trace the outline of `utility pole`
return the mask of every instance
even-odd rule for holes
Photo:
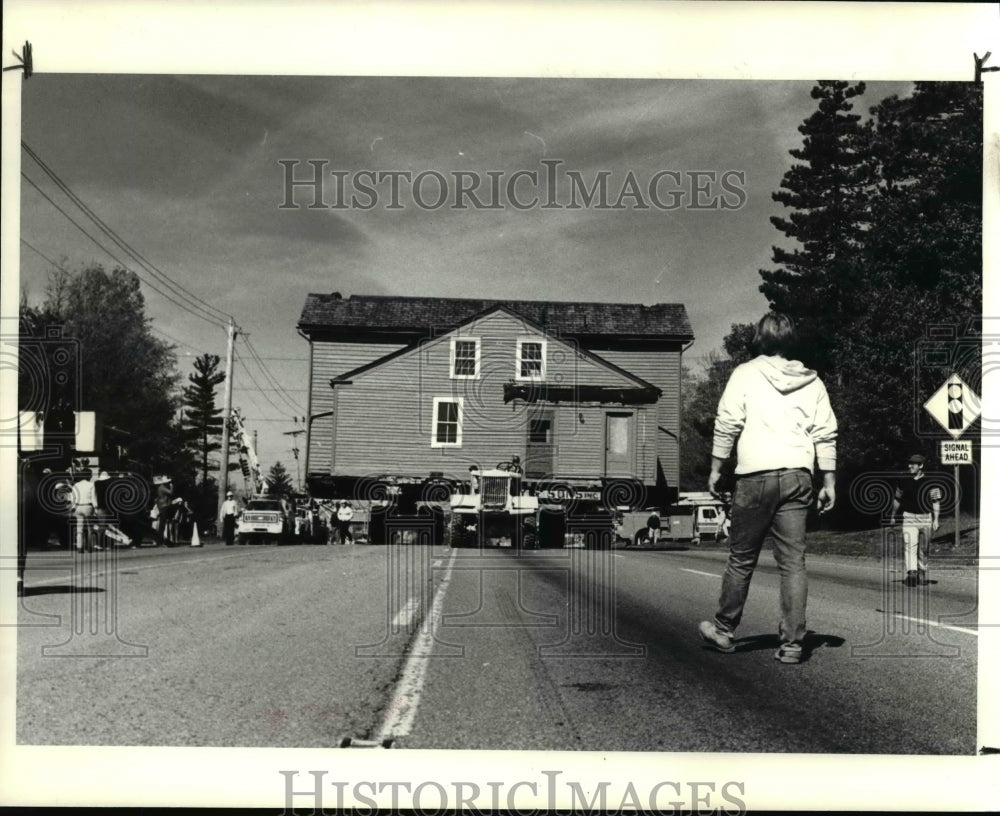
[[[299,455],[300,451],[297,445],[297,437],[302,434],[306,433],[306,429],[300,429],[297,427],[298,423],[298,417],[294,417],[294,421],[297,429],[290,432],[283,432],[283,435],[288,435],[293,437],[291,451],[296,462],[296,482],[297,488],[301,491],[302,488]]]
[[[236,330],[234,320],[230,317],[228,328],[227,357],[226,363],[221,455],[220,474],[218,485],[218,504],[220,511],[225,500],[228,487],[229,451],[230,441],[230,419],[232,407],[232,394],[233,386],[232,382],[234,349]]]

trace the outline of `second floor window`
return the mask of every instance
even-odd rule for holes
[[[531,340],[526,339],[517,341],[517,380],[540,380],[545,378],[545,343],[541,340]]]
[[[472,378],[479,378],[479,366],[480,348],[478,338],[456,338],[452,340],[451,353],[451,377],[455,379]]]

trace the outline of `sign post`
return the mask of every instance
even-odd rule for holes
[[[955,515],[955,548],[960,544],[959,493],[959,466],[972,463],[972,441],[958,439],[973,422],[981,415],[981,404],[979,396],[956,374],[952,374],[940,388],[925,402],[924,407],[951,437],[951,441],[941,440],[939,456],[941,465],[954,465]]]
[[[959,466],[972,463],[972,440],[955,440],[953,441],[941,441],[939,458],[942,465],[954,465],[954,484],[956,500],[955,507],[955,548],[959,546],[960,540],[959,517],[959,504],[958,500],[959,490]]]

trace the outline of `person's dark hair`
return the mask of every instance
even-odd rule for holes
[[[797,346],[797,334],[794,322],[791,318],[784,314],[775,312],[769,312],[760,319],[756,327],[752,345],[755,353],[769,356],[777,354],[787,358],[793,356]]]

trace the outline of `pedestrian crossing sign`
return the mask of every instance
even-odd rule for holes
[[[979,396],[965,383],[959,375],[953,374],[946,381],[925,403],[924,407],[937,422],[955,439],[961,436],[969,426],[977,420],[981,413],[981,404]]]

